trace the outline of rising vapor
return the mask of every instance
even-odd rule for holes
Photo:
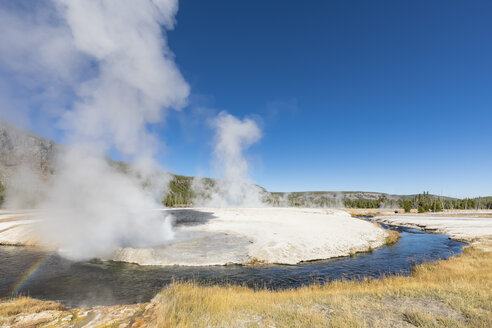
[[[44,199],[39,206],[43,224],[41,231],[45,241],[56,244],[65,255],[78,259],[109,256],[116,248],[124,246],[148,246],[163,243],[173,237],[170,224],[157,209],[161,207],[160,198],[166,179],[152,158],[159,143],[147,130],[147,124],[159,122],[168,108],[180,109],[186,104],[189,88],[174,62],[174,56],[168,47],[163,29],[173,29],[178,5],[177,0],[123,0],[115,1],[87,0],[81,1],[55,0],[51,2],[42,2],[48,6],[32,5],[28,12],[2,8],[1,14],[17,24],[18,30],[10,28],[12,35],[8,37],[11,47],[2,49],[4,61],[12,71],[31,78],[37,83],[48,82],[52,95],[75,94],[76,102],[59,101],[66,109],[56,113],[70,147],[59,157],[54,177],[44,192]],[[116,150],[135,165],[125,170],[117,170],[104,156],[109,152]],[[29,30],[36,33],[25,36],[34,48],[14,47]],[[25,67],[16,62],[16,56],[33,59]],[[51,34],[57,39],[52,49],[46,49],[44,41],[51,40]],[[36,60],[26,53],[40,51],[42,58]],[[27,17],[25,25],[21,24],[23,16]]]
[[[213,160],[212,165],[216,171],[219,179],[215,181],[215,185],[209,185],[206,180],[200,179],[195,179],[193,186],[194,192],[197,196],[197,205],[201,206],[216,207],[257,207],[264,206],[262,199],[263,197],[261,188],[253,184],[248,173],[248,162],[245,157],[245,151],[252,145],[260,140],[262,136],[261,130],[256,122],[247,118],[241,120],[226,112],[220,112],[212,122],[212,126],[215,131]]]

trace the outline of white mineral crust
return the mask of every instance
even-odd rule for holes
[[[159,248],[123,248],[116,252],[114,260],[137,263],[143,265],[216,265],[233,263],[242,264],[254,262],[292,264],[307,261],[343,256],[383,245],[387,235],[385,231],[373,224],[353,217],[343,211],[324,209],[282,208],[197,208],[170,211],[176,220],[176,240],[170,244]]]

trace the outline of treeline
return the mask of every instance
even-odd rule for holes
[[[180,175],[174,175],[169,184],[169,189],[166,195],[162,201],[162,204],[167,207],[185,207],[192,206],[197,199],[206,199],[211,198],[209,194],[215,186],[215,181],[210,178],[200,178],[200,182],[201,184],[198,192],[194,191],[192,185],[194,178]]]
[[[492,209],[492,197],[479,197],[471,199],[465,198],[467,199],[446,200],[443,202],[444,206],[444,209]]]
[[[445,199],[437,196],[431,195],[427,192],[423,192],[410,199],[401,199],[397,200],[380,197],[377,199],[366,199],[344,200],[345,207],[350,208],[366,208],[370,209],[377,208],[403,208],[405,212],[409,212],[413,209],[420,213],[429,212],[440,212],[444,210],[455,210],[478,209],[492,209],[492,197],[482,197],[458,199]]]
[[[451,210],[483,209],[492,209],[492,197],[465,198],[463,199],[442,199],[441,197],[433,198],[429,195],[429,192],[425,192],[416,196],[412,200],[406,199],[399,200],[399,206],[405,210],[405,212],[409,212],[413,209],[416,209],[419,213],[430,212],[439,212],[446,209]]]
[[[265,193],[264,202],[269,205],[277,207],[282,207],[286,206],[291,207],[341,207],[341,200],[334,197],[319,195],[315,192],[311,193],[303,193],[295,192],[289,193],[277,192]]]
[[[397,206],[398,205],[398,201],[397,200],[389,199],[384,197],[380,197],[377,199],[368,199],[344,200],[344,206],[348,208],[367,208],[371,209],[376,208],[393,208]]]
[[[0,206],[1,208],[3,204],[5,199],[5,187],[1,181],[0,182]]]
[[[179,175],[174,175],[172,179],[169,184],[169,191],[164,199],[163,198],[162,204],[167,207],[190,206],[194,197],[191,186],[193,178]]]
[[[421,213],[432,211],[433,212],[439,212],[443,211],[443,201],[440,197],[436,198],[432,198],[429,194],[429,192],[423,192],[422,194],[418,194],[412,199],[403,199],[399,200],[399,206],[405,210],[405,212],[409,212],[413,209],[417,209],[418,212]]]

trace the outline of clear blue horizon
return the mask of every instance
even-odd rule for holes
[[[201,107],[225,110],[240,117],[257,115],[262,122],[264,138],[249,151],[254,181],[272,191],[331,190],[364,190],[409,194],[428,190],[432,193],[461,197],[468,196],[492,195],[492,154],[489,150],[492,139],[492,42],[492,3],[485,1],[418,1],[406,2],[384,1],[239,1],[182,1],[178,13],[176,30],[169,33],[169,44],[176,56],[176,61],[192,88],[191,112],[171,113],[168,126],[192,119],[190,113]],[[211,138],[203,132],[205,137],[172,138],[170,155],[165,161],[171,170],[188,176],[206,171],[211,146],[200,142]],[[180,135],[181,124],[172,135]]]
[[[414,194],[424,191],[452,197],[492,196],[492,41],[492,3],[488,1],[292,1],[208,1],[180,1],[176,28],[167,33],[169,46],[184,77],[191,87],[190,103],[180,111],[169,111],[164,123],[149,127],[167,145],[157,158],[166,169],[176,174],[209,176],[213,133],[207,123],[212,116],[223,110],[241,118],[247,117],[256,120],[262,128],[263,138],[247,151],[252,181],[271,191],[363,190],[400,194]],[[30,115],[30,124],[23,125],[45,136],[61,141],[61,135],[48,130],[42,118]],[[1,66],[2,84],[9,83],[9,75]],[[31,106],[41,106],[33,100]]]

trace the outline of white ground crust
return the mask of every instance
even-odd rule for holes
[[[343,256],[381,246],[384,242],[386,235],[385,231],[368,222],[353,218],[343,211],[320,209],[279,208],[203,208],[195,209],[171,210],[171,214],[176,218],[176,241],[160,248],[143,249],[127,248],[119,250],[115,255],[114,260],[138,263],[144,265],[216,265],[232,263],[249,263],[255,261],[270,263],[295,264],[304,261]]]
[[[32,225],[36,221],[32,219],[32,212],[28,211],[20,211],[14,212],[4,211],[0,211],[0,244],[9,245],[32,245],[36,243],[36,240]]]
[[[476,218],[468,216],[458,217],[460,216],[452,216],[448,217],[442,216],[447,214],[431,215],[408,214],[410,215],[386,216],[374,218],[379,222],[390,224],[421,228],[427,230],[433,230],[437,232],[449,235],[453,239],[471,242],[477,239],[492,238],[492,218],[486,218],[480,217]],[[448,213],[455,215],[454,213]]]
[[[198,266],[207,265],[242,264],[254,262],[293,264],[304,261],[343,256],[381,246],[385,240],[386,232],[371,223],[353,218],[343,211],[320,209],[279,208],[204,208],[196,209],[163,210],[163,218],[170,214],[174,219],[175,238],[168,244],[152,248],[124,248],[116,251],[112,259],[144,265],[185,265]],[[0,212],[0,244],[30,245],[36,243],[35,232],[31,213],[16,213]]]

